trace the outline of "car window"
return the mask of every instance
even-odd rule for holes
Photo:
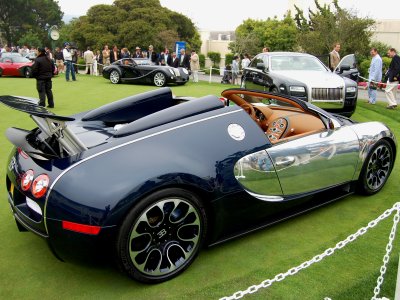
[[[344,57],[343,57],[336,69],[339,69],[341,65],[346,65],[350,66],[351,69],[357,68],[357,66],[356,59],[354,54],[350,54]]]
[[[251,103],[255,105],[266,105],[273,106],[290,107],[298,110],[298,106],[295,104],[291,104],[291,100],[285,101],[276,99],[268,98],[268,95],[262,96],[264,97],[250,95],[246,94],[237,94],[239,97],[243,98],[246,102]]]
[[[276,71],[325,71],[327,70],[323,64],[316,58],[312,56],[271,56],[271,70]]]
[[[151,61],[147,59],[134,59],[134,62],[138,65],[151,65]]]
[[[266,55],[258,55],[250,62],[249,67],[252,68],[257,68],[257,64],[260,63],[264,63],[265,66],[268,66],[268,56]]]
[[[12,58],[13,62],[18,63],[26,63],[30,62],[30,60],[24,57],[20,56],[13,56]]]

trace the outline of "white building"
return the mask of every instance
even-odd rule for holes
[[[396,20],[377,20],[376,23],[376,28],[372,31],[374,31],[373,36],[373,40],[382,42],[387,44],[392,47],[394,47],[399,53],[400,51],[400,19]]]
[[[207,52],[217,52],[221,54],[221,59],[220,66],[225,66],[225,55],[232,52],[228,49],[229,43],[235,40],[235,31],[215,31],[201,30],[199,31],[202,43],[201,47],[200,52],[206,56],[206,69],[211,65],[211,61],[207,57]]]

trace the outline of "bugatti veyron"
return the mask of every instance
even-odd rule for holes
[[[9,128],[5,135],[13,145],[8,161],[6,176],[9,203],[18,227],[21,231],[30,231],[47,240],[50,247],[59,258],[68,259],[71,254],[93,253],[108,246],[122,269],[130,276],[142,282],[155,283],[167,280],[179,274],[192,263],[202,246],[214,245],[356,192],[374,194],[383,188],[391,172],[396,157],[396,141],[391,129],[379,122],[357,123],[345,117],[334,115],[296,98],[264,92],[241,89],[230,89],[223,92],[224,101],[214,95],[195,99],[175,98],[168,87],[122,99],[92,110],[66,117],[53,114],[31,100],[13,96],[0,96],[0,102],[30,115],[38,126],[32,130]]]

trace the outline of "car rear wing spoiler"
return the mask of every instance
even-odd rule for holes
[[[68,156],[74,155],[86,150],[88,149],[68,127],[66,122],[76,120],[73,118],[56,115],[42,107],[38,105],[38,100],[31,98],[15,96],[0,96],[0,102],[9,107],[29,114],[35,123],[37,124],[41,131],[41,139],[46,140],[49,138],[54,138],[58,141],[60,148],[66,152]],[[16,128],[12,128],[6,132],[8,139],[16,146],[33,153],[32,147],[28,142],[25,138],[26,145],[23,145],[21,134],[27,136],[29,132]],[[63,151],[56,151],[53,149],[49,149],[51,153],[63,153]],[[39,154],[36,148],[35,154]]]

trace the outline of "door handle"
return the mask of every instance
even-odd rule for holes
[[[285,156],[287,157],[283,157],[278,160],[275,161],[276,165],[276,166],[280,167],[293,165],[292,164],[296,161],[294,156]]]

